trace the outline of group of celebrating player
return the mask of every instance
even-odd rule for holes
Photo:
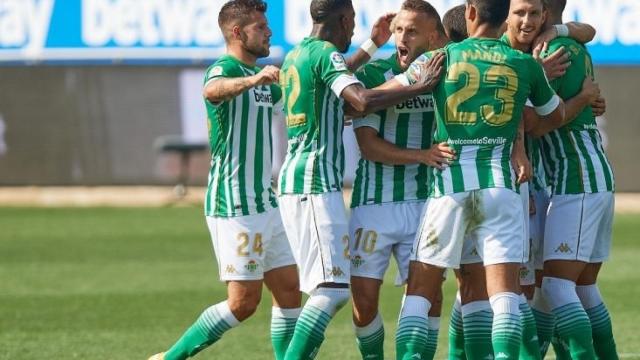
[[[594,38],[595,30],[587,24],[561,22],[566,0],[471,0],[448,11],[443,20],[426,0],[405,0],[397,14],[386,14],[377,21],[368,40],[347,60],[341,55],[349,49],[355,25],[355,12],[350,0],[311,0],[312,33],[286,55],[281,70],[274,66],[256,67],[256,59],[268,56],[271,34],[265,15],[267,4],[260,0],[230,0],[220,10],[219,24],[227,44],[227,53],[207,70],[204,87],[212,161],[204,209],[222,279],[227,283],[228,299],[208,308],[169,350],[150,359],[184,360],[220,339],[223,333],[249,317],[259,305],[263,282],[272,293],[271,339],[276,360],[313,359],[318,352],[326,329],[333,316],[352,298],[356,341],[363,359],[383,359],[384,326],[378,308],[380,288],[392,254],[399,267],[398,283],[406,284],[396,335],[396,359],[433,359],[437,346],[442,300],[442,283],[447,267],[455,270],[459,290],[449,325],[449,359],[542,359],[551,343],[559,359],[617,359],[610,318],[596,284],[599,269],[610,253],[614,180],[594,118],[606,109],[594,80],[591,59],[583,44]],[[346,214],[342,193],[344,154],[342,138],[345,115],[352,119],[361,155],[353,187],[350,220]],[[272,187],[272,122],[286,121],[289,148],[278,180],[278,198]],[[388,58],[366,62],[394,34],[397,51]],[[301,290],[310,296],[301,308]]]

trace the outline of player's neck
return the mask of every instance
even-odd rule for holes
[[[236,45],[227,45],[227,54],[232,56],[239,60],[243,63],[247,65],[255,66],[257,61],[257,57],[245,50],[242,46]]]
[[[549,14],[547,19],[546,21],[546,25],[547,27],[551,27],[553,25],[558,25],[563,23],[562,19],[562,15],[558,16],[556,16]]]
[[[469,37],[474,38],[490,38],[499,39],[501,35],[501,29],[498,27],[494,27],[488,24],[478,24],[473,27],[469,32]]]
[[[531,45],[533,44],[527,43],[521,43],[516,39],[518,38],[508,31],[507,33],[506,33],[509,40],[509,42],[512,48],[527,53],[531,52]]]
[[[335,45],[336,45],[336,31],[326,24],[314,24],[311,32],[310,36],[317,38],[321,40],[327,41]]]
[[[440,49],[445,47],[450,41],[450,40],[447,36],[443,35],[440,35],[434,43],[434,45],[433,43],[435,49]]]

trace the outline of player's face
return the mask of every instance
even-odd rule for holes
[[[543,5],[541,0],[511,0],[509,15],[507,19],[507,30],[512,38],[516,39],[521,44],[525,44],[530,45],[538,35],[544,22],[545,18],[543,10]]]
[[[270,50],[270,39],[272,35],[272,32],[268,25],[267,20],[264,14],[258,11],[254,11],[248,24],[241,29],[241,38],[244,49],[258,58],[266,57],[269,56]]]
[[[411,63],[420,55],[426,51],[430,50],[429,45],[430,34],[435,30],[433,25],[426,14],[406,10],[402,10],[395,16],[392,26],[392,30],[395,36],[396,50],[400,66],[404,69],[408,68]]]
[[[347,52],[351,44],[351,40],[354,33],[355,25],[355,12],[353,7],[349,7],[342,10],[341,23],[343,29],[343,35],[342,44],[338,44],[338,50],[342,52]]]

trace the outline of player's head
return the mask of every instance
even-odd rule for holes
[[[269,27],[265,16],[267,5],[263,0],[231,0],[223,5],[219,13],[218,19],[218,23],[227,44],[240,46],[243,50],[258,58],[269,56],[270,38],[272,33]]]
[[[468,37],[468,34],[466,25],[465,14],[466,7],[463,3],[463,5],[459,5],[452,8],[446,12],[443,18],[443,25],[446,33],[448,37],[451,41],[458,42],[462,41]]]
[[[546,13],[543,4],[543,0],[511,0],[511,4],[507,21],[507,32],[512,42],[515,40],[519,45],[526,46],[531,45],[542,29],[546,17]],[[518,44],[511,44],[515,46]]]
[[[355,12],[351,0],[311,0],[310,11],[314,26],[321,25],[331,30],[331,42],[342,52],[346,52],[351,44],[351,39],[354,33],[355,25]]]
[[[544,6],[548,13],[548,17],[550,17],[561,21],[563,12],[566,6],[567,0],[543,0]]]
[[[467,0],[465,15],[467,25],[468,33],[471,33],[470,29],[482,25],[487,25],[493,29],[499,29],[504,23],[509,12],[510,0]]]
[[[402,5],[400,10],[395,17],[392,23],[391,28],[395,37],[396,49],[400,66],[406,68],[421,54],[429,50],[435,50],[434,45],[439,36],[444,36],[444,30],[437,10],[427,2],[423,0],[405,0]]]

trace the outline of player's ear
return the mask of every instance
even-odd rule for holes
[[[476,15],[477,17],[477,12],[476,7],[469,3],[466,4],[465,16],[467,20],[471,22],[475,21]]]
[[[234,25],[231,30],[232,38],[238,40],[242,39],[241,38],[241,29],[239,25]]]

